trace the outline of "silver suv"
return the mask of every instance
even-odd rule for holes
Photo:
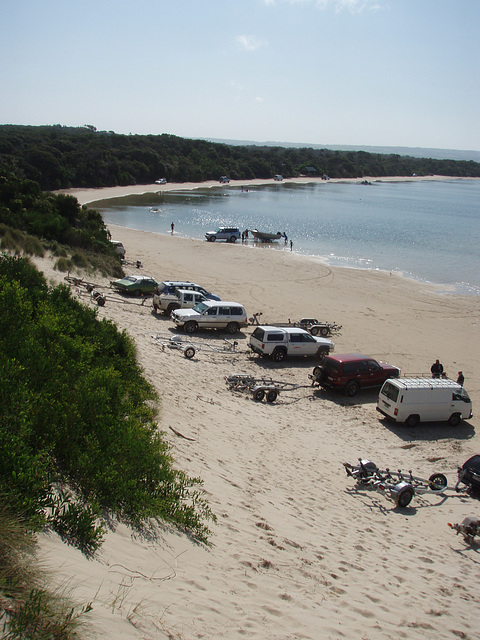
[[[233,334],[237,332],[241,327],[247,327],[247,316],[245,308],[240,303],[223,301],[219,302],[207,300],[198,304],[192,309],[182,309],[174,310],[171,314],[171,318],[178,327],[182,327],[186,333],[193,333],[200,329],[212,328],[219,329],[225,329],[228,333]]]
[[[225,240],[233,243],[242,236],[241,235],[239,228],[229,227],[221,227],[214,231],[209,231],[205,233],[205,236],[208,241],[213,242],[217,240]]]

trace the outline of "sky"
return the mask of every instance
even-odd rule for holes
[[[0,0],[0,54],[3,61],[0,70],[0,124],[91,126],[124,134],[174,134],[182,137],[336,145],[398,146],[480,150],[480,0],[37,0]]]

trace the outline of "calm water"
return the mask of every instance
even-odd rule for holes
[[[177,235],[204,240],[204,232],[224,225],[273,232],[285,232],[292,241],[294,253],[320,257],[333,266],[375,269],[400,272],[409,277],[429,283],[452,285],[458,293],[480,295],[480,180],[446,180],[430,182],[375,183],[371,185],[328,183],[301,185],[282,183],[242,190],[238,187],[224,187],[133,196],[97,203],[94,207],[102,212],[105,222],[130,228],[169,234],[172,220]],[[289,251],[282,241],[261,249]]]

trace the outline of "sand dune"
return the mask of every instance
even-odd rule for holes
[[[383,467],[410,469],[423,477],[442,471],[453,485],[457,466],[480,449],[477,417],[454,428],[445,425],[421,425],[415,429],[383,423],[375,410],[376,391],[365,392],[352,399],[311,388],[308,376],[315,362],[300,359],[277,364],[252,356],[247,346],[251,327],[239,335],[236,353],[200,349],[191,361],[154,340],[152,334],[172,335],[173,323],[164,316],[152,314],[151,301],[127,300],[106,289],[107,304],[98,308],[98,316],[110,318],[135,338],[140,364],[161,395],[159,429],[165,432],[179,466],[192,475],[200,475],[217,519],[210,549],[194,543],[186,536],[161,525],[142,538],[120,525],[110,532],[98,557],[89,561],[50,534],[41,536],[41,557],[55,572],[56,580],[80,601],[93,601],[93,610],[85,616],[90,635],[107,638],[237,639],[336,639],[356,637],[364,640],[480,638],[478,622],[478,546],[470,547],[446,525],[480,513],[480,503],[449,490],[445,496],[416,496],[408,509],[399,510],[382,495],[356,489],[341,465],[365,456]],[[243,302],[249,314],[261,311],[265,319],[279,320],[313,316],[343,325],[342,334],[335,338],[337,352],[360,351],[400,366],[404,373],[426,372],[438,356],[452,378],[462,368],[475,409],[480,402],[479,332],[479,298],[438,294],[434,289],[387,273],[336,269],[289,252],[197,241],[113,227],[112,234],[126,245],[129,260],[141,260],[144,272],[161,279],[192,279],[225,298]],[[271,404],[254,402],[248,395],[227,389],[224,377],[238,371],[300,385]],[[207,331],[195,339],[222,347],[223,335]],[[64,280],[45,259],[39,265],[51,281]],[[81,291],[81,299],[92,306],[89,294]]]

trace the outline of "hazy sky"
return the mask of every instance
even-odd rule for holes
[[[145,134],[169,133],[185,137],[325,144],[390,145],[480,150],[480,0],[1,0],[0,124],[32,124],[93,125],[100,130]]]

